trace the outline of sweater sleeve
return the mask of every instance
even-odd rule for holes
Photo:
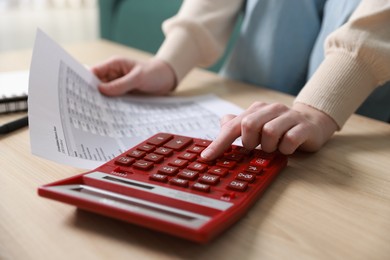
[[[180,82],[189,71],[196,66],[201,66],[206,67],[217,61],[223,52],[233,28],[240,9],[244,0],[185,0],[182,5],[177,15],[167,20],[163,24],[163,30],[166,37],[156,56],[171,65],[176,74],[177,82]]]
[[[325,43],[325,59],[314,74],[301,91],[296,98],[294,102],[300,102],[315,108],[329,115],[338,125],[340,129],[349,117],[364,101],[375,88],[390,80],[390,0],[363,0],[350,18],[348,22],[330,35],[328,37]]]

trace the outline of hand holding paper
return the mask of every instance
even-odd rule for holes
[[[33,57],[31,65],[29,85],[29,115],[31,147],[34,154],[57,162],[78,167],[93,169],[149,136],[158,132],[168,132],[204,138],[213,139],[219,131],[219,119],[226,113],[238,114],[243,110],[236,106],[211,95],[188,98],[168,97],[142,97],[127,96],[115,98],[104,96],[96,89],[99,81],[88,69],[74,59],[46,35],[42,31],[38,31],[33,53]]]

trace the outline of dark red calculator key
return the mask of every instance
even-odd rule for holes
[[[184,153],[178,156],[178,158],[190,161],[194,161],[197,157],[197,154],[188,152],[187,152],[185,153]]]
[[[206,184],[198,183],[199,182],[195,183],[192,185],[192,189],[204,192],[210,192],[210,185]]]
[[[164,160],[164,156],[153,153],[150,153],[146,155],[143,159],[156,163],[160,163]]]
[[[153,151],[154,151],[155,147],[155,146],[147,144],[145,144],[137,146],[137,149],[149,153]]]
[[[164,147],[173,149],[174,150],[181,150],[189,145],[193,142],[193,139],[188,137],[179,136],[175,136],[174,138],[165,144],[164,143]]]
[[[224,159],[225,159],[233,161],[240,161],[244,158],[244,154],[236,153],[231,153],[226,155],[225,154]]]
[[[195,140],[195,144],[199,146],[206,147],[210,145],[212,141],[209,140],[197,139]]]
[[[193,146],[188,149],[187,150],[187,151],[192,153],[199,154],[206,148],[204,147],[202,147],[200,146],[195,145]]]
[[[173,166],[179,167],[180,168],[184,168],[188,163],[188,161],[187,160],[179,159],[175,159],[171,161],[168,164],[168,165]]]
[[[276,152],[268,153],[265,152],[261,150],[254,150],[254,153],[252,157],[253,157],[255,161],[256,158],[260,160],[256,163],[262,164],[266,164],[264,166],[265,168],[268,164],[268,163],[272,161],[273,159],[277,154]],[[253,163],[255,163],[254,161]]]
[[[236,179],[237,180],[246,181],[251,183],[256,179],[256,175],[255,174],[247,173],[243,173],[241,172],[237,174]]]
[[[145,152],[138,150],[131,150],[127,152],[127,155],[134,158],[139,159],[145,156],[146,154]]]
[[[212,161],[203,159],[200,157],[198,157],[197,162],[207,165],[212,166],[216,164],[216,160],[210,160]]]
[[[253,173],[258,175],[262,173],[263,167],[252,165],[250,165],[246,167],[245,171],[249,173]]]
[[[276,152],[274,152],[268,153],[261,150],[256,150],[258,149],[252,151],[254,151],[254,157],[266,158],[271,160],[276,156]]]
[[[213,185],[215,185],[219,183],[220,177],[215,175],[207,174],[205,174],[201,176],[198,180],[200,182],[204,184]]]
[[[250,163],[250,165],[262,167],[267,167],[270,162],[270,159],[266,158],[262,158],[259,157],[252,159]]]
[[[230,169],[234,168],[235,167],[237,163],[236,161],[226,160],[221,160],[217,162],[216,165],[219,166],[224,167]]]
[[[199,172],[203,172],[207,170],[207,165],[203,163],[196,162],[192,162],[187,168],[191,170],[197,171]]]
[[[123,156],[120,157],[115,160],[115,164],[121,165],[124,166],[130,166],[133,162],[134,164],[135,159],[131,157]]]
[[[157,154],[163,155],[163,156],[167,157],[172,155],[173,154],[173,150],[169,148],[161,147],[157,148],[154,152]]]
[[[170,140],[175,136],[171,134],[161,133],[159,133],[152,137],[147,140],[147,143],[152,145],[159,146],[160,146],[165,143],[169,140]]]
[[[197,171],[187,170],[189,169],[183,169],[177,176],[180,178],[190,180],[194,180],[198,178],[199,174]]]
[[[170,166],[162,166],[158,169],[158,173],[171,176],[176,175],[178,173],[179,169],[178,167]]]
[[[246,190],[248,186],[248,183],[244,181],[234,180],[230,182],[227,187],[229,189],[242,192]]]
[[[236,147],[232,150],[236,153],[242,154],[248,156],[251,154],[252,154],[253,150],[249,150],[243,147],[240,147],[238,146]]]
[[[227,168],[215,166],[211,167],[208,171],[208,173],[223,177],[225,177],[228,173],[229,172]]]
[[[149,177],[149,179],[160,182],[166,182],[168,181],[168,177],[165,175],[160,174],[156,173],[152,174]]]
[[[154,164],[153,163],[153,162],[143,160],[139,160],[134,163],[133,164],[132,166],[137,169],[141,170],[145,170],[146,171],[152,168]]]
[[[175,178],[172,178],[169,182],[170,184],[182,187],[186,187],[185,188],[189,186],[189,181],[187,180],[182,179],[174,177]]]

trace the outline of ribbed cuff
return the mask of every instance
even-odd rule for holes
[[[341,129],[347,120],[356,110],[374,89],[376,85],[376,81],[367,64],[358,61],[348,53],[339,53],[329,54],[321,65],[296,98],[294,102],[300,102],[322,111],[332,117]]]

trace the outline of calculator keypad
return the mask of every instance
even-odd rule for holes
[[[148,181],[152,182],[158,185],[168,186],[174,189],[184,189],[190,192],[195,192],[203,194],[210,194],[217,191],[222,194],[225,199],[233,199],[237,197],[236,191],[239,194],[244,194],[250,190],[254,185],[261,185],[264,173],[268,166],[272,164],[275,154],[268,154],[260,150],[249,151],[241,147],[233,145],[221,156],[217,160],[209,162],[201,159],[200,154],[212,141],[164,133],[160,133],[150,138],[114,159],[114,163],[124,171],[130,173],[130,178],[143,177]]]
[[[101,214],[199,242],[206,242],[221,232],[244,215],[252,204],[257,201],[270,184],[287,164],[287,157],[277,152],[269,154],[259,150],[248,150],[236,145],[232,145],[214,161],[206,161],[199,157],[201,153],[212,141],[203,139],[164,133],[158,133],[126,151],[95,169],[82,174],[46,185],[39,189],[39,195],[74,205],[83,209]]]

